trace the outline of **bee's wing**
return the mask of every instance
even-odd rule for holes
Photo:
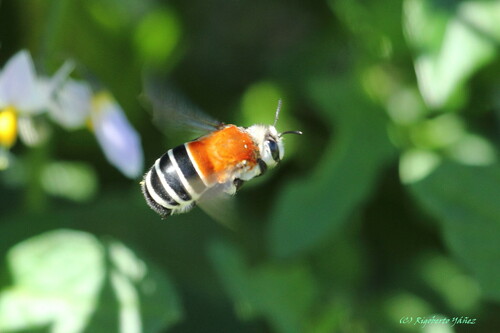
[[[227,187],[232,186],[230,183],[215,185],[215,186],[207,190],[198,201],[197,204],[208,215],[217,221],[233,230],[237,228],[239,216],[234,197],[226,192]]]
[[[170,83],[166,81],[151,77],[144,77],[143,82],[144,91],[140,99],[151,107],[153,114],[153,121],[162,131],[177,130],[188,130],[202,135],[220,128],[224,124],[209,116],[200,109],[191,103]]]

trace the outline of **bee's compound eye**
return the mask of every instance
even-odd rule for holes
[[[278,144],[273,140],[268,140],[267,139],[266,144],[268,147],[271,155],[274,161],[279,162],[280,160],[280,156]]]

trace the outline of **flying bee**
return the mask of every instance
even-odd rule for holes
[[[142,191],[149,206],[163,218],[170,215],[184,213],[190,210],[198,203],[206,199],[211,199],[220,195],[234,195],[243,183],[263,174],[269,169],[274,167],[283,159],[284,153],[283,135],[288,134],[303,134],[299,131],[287,131],[279,133],[275,128],[282,104],[279,100],[273,125],[265,125],[257,124],[246,128],[233,125],[204,120],[199,121],[198,126],[205,129],[211,128],[211,132],[192,141],[180,145],[169,150],[159,158],[145,175],[141,183]],[[184,116],[190,123],[194,122],[194,117],[190,114]]]

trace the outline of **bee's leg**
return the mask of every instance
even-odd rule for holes
[[[233,184],[235,188],[235,191],[239,190],[244,183],[244,181],[238,178],[236,178],[233,180]]]
[[[244,181],[239,178],[235,178],[234,180],[224,184],[223,192],[230,195],[234,195],[239,188],[243,185]]]

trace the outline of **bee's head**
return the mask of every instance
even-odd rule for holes
[[[257,145],[260,153],[260,158],[266,165],[266,167],[274,167],[283,159],[284,153],[284,148],[282,136],[286,134],[303,134],[299,131],[286,131],[279,134],[275,127],[281,107],[281,101],[280,99],[275,117],[274,125],[256,125],[250,126],[247,130]]]

